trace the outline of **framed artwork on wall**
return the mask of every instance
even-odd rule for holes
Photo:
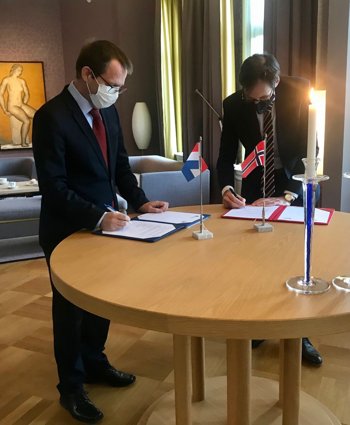
[[[31,148],[32,144],[31,138],[33,117],[37,109],[41,107],[46,101],[44,75],[43,66],[43,62],[20,62],[0,61],[0,150],[20,149]]]

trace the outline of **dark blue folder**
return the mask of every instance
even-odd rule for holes
[[[132,220],[143,222],[151,222],[161,224],[172,224],[175,228],[160,237],[148,238],[147,239],[127,236],[121,235],[106,234],[99,230],[93,231],[94,234],[103,236],[126,239],[134,240],[151,243],[156,242],[172,234],[181,230],[192,226],[199,223],[200,219],[194,221],[189,223],[183,223],[177,224],[171,223],[157,222],[153,220],[139,220],[137,216],[131,219]],[[203,214],[203,221],[209,218],[211,214]]]

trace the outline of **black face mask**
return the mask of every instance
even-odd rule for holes
[[[275,93],[273,92],[271,96],[268,100],[259,101],[255,104],[256,106],[256,110],[258,114],[262,114],[269,110],[273,105],[275,101]]]

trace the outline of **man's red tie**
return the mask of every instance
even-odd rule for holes
[[[106,132],[104,124],[102,118],[98,109],[93,108],[90,112],[93,118],[93,131],[96,137],[102,153],[106,164],[108,167],[108,158],[107,147]]]
[[[275,190],[275,181],[274,176],[275,172],[274,161],[274,130],[273,125],[272,104],[269,109],[264,113],[264,135],[266,135],[266,152],[265,165],[266,169],[265,186],[265,196],[266,198],[274,196]],[[262,177],[261,184],[263,193],[263,175]]]

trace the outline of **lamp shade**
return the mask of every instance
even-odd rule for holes
[[[147,149],[150,143],[152,131],[151,119],[149,111],[146,102],[137,102],[134,107],[132,117],[132,130],[133,134],[137,147],[141,150]]]

